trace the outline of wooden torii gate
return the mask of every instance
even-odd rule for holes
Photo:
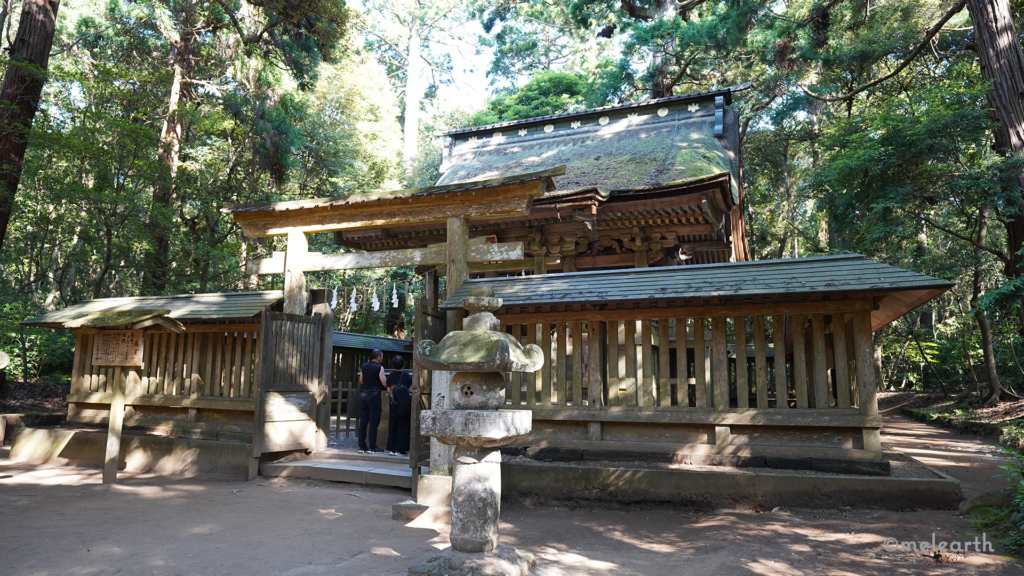
[[[489,244],[469,241],[469,222],[529,214],[534,199],[555,188],[552,177],[564,174],[565,167],[498,179],[384,193],[257,204],[227,204],[221,211],[231,214],[247,237],[287,236],[286,250],[269,258],[255,259],[246,264],[249,274],[284,274],[284,313],[302,315],[307,310],[308,296],[305,273],[319,271],[438,265],[446,268],[446,296],[451,296],[468,277],[469,262],[492,262],[522,260],[525,256],[523,242]],[[446,225],[446,242],[421,249],[402,249],[359,253],[325,254],[309,252],[308,234],[380,228],[398,224]],[[326,446],[327,386],[322,385],[317,394],[317,447]],[[459,329],[461,313],[450,311],[446,322],[448,330]],[[320,369],[329,371],[329,360]]]

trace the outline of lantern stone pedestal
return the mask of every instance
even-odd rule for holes
[[[421,433],[447,445],[454,445],[451,501],[451,547],[410,568],[408,574],[417,576],[434,575],[457,576],[483,575],[504,576],[527,576],[537,562],[533,556],[510,547],[497,545],[501,494],[500,447],[529,432],[532,427],[532,412],[524,410],[500,410],[504,403],[505,372],[535,372],[543,363],[543,352],[535,345],[523,346],[510,335],[498,331],[500,324],[493,314],[502,304],[488,288],[477,288],[461,304],[472,313],[464,322],[466,330],[449,333],[441,342],[422,341],[416,347],[416,362],[431,370],[455,370],[449,390],[454,408],[422,411],[420,423]]]

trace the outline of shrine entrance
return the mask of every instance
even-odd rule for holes
[[[415,339],[428,338],[439,340],[445,332],[461,328],[461,311],[439,312],[438,268],[444,267],[446,296],[451,296],[468,277],[470,264],[497,263],[515,266],[526,265],[523,241],[498,243],[484,237],[469,239],[469,219],[497,219],[529,214],[534,199],[555,188],[551,177],[564,174],[564,165],[550,170],[507,178],[377,194],[246,205],[228,205],[222,210],[231,215],[248,237],[287,236],[286,251],[246,262],[247,273],[259,275],[284,275],[283,313],[268,319],[275,326],[265,339],[260,396],[254,424],[255,434],[249,477],[257,475],[259,461],[265,454],[294,450],[319,450],[327,447],[331,410],[331,357],[318,346],[303,346],[304,335],[333,330],[333,313],[324,296],[310,303],[305,274],[309,272],[377,268],[426,267],[426,296],[416,302]],[[390,225],[419,225],[434,227],[446,225],[445,241],[420,248],[333,254],[310,252],[307,234],[377,229]],[[414,366],[412,432],[409,464],[415,475],[428,458],[427,443],[418,436],[418,411],[444,401],[444,396],[432,398],[430,376]]]

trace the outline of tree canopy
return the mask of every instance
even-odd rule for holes
[[[225,203],[304,198],[385,190],[436,183],[441,153],[438,131],[752,83],[731,105],[740,115],[745,213],[751,250],[758,259],[852,252],[956,282],[956,288],[875,335],[886,386],[931,388],[941,383],[985,388],[987,363],[1007,388],[1021,390],[1024,352],[1020,242],[1014,225],[1022,220],[1021,157],[1000,140],[991,79],[982,65],[978,21],[995,0],[950,0],[738,2],[719,0],[466,0],[382,2],[113,2],[94,0],[66,5],[58,18],[45,88],[29,141],[12,221],[0,254],[0,348],[13,355],[13,376],[62,378],[72,344],[59,332],[19,329],[17,320],[94,297],[279,287],[272,278],[246,278],[240,263],[282,248],[277,240],[248,240],[219,208]],[[422,282],[411,269],[310,275],[313,287],[373,288],[381,302]],[[345,328],[371,333],[395,333],[401,314],[338,303]],[[462,71],[485,53],[489,98],[477,102],[459,93]],[[20,2],[0,22],[5,39],[17,25]],[[310,249],[337,252],[330,237],[315,236]],[[1019,28],[1021,2],[1011,2],[1007,12]]]

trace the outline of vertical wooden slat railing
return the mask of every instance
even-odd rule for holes
[[[562,409],[615,407],[657,410],[700,409],[718,411],[737,409],[859,409],[865,400],[859,394],[863,382],[873,381],[871,375],[862,378],[856,314],[830,313],[826,302],[808,308],[806,313],[778,314],[725,313],[707,314],[680,314],[657,308],[633,309],[634,320],[623,314],[608,320],[587,319],[585,309],[578,310],[581,319],[572,318],[572,306],[551,311],[552,321],[542,320],[544,312],[530,312],[528,321],[517,320],[516,313],[501,317],[503,329],[524,344],[537,344],[545,353],[545,367],[533,374],[510,374],[506,396],[507,405],[540,409]]]

